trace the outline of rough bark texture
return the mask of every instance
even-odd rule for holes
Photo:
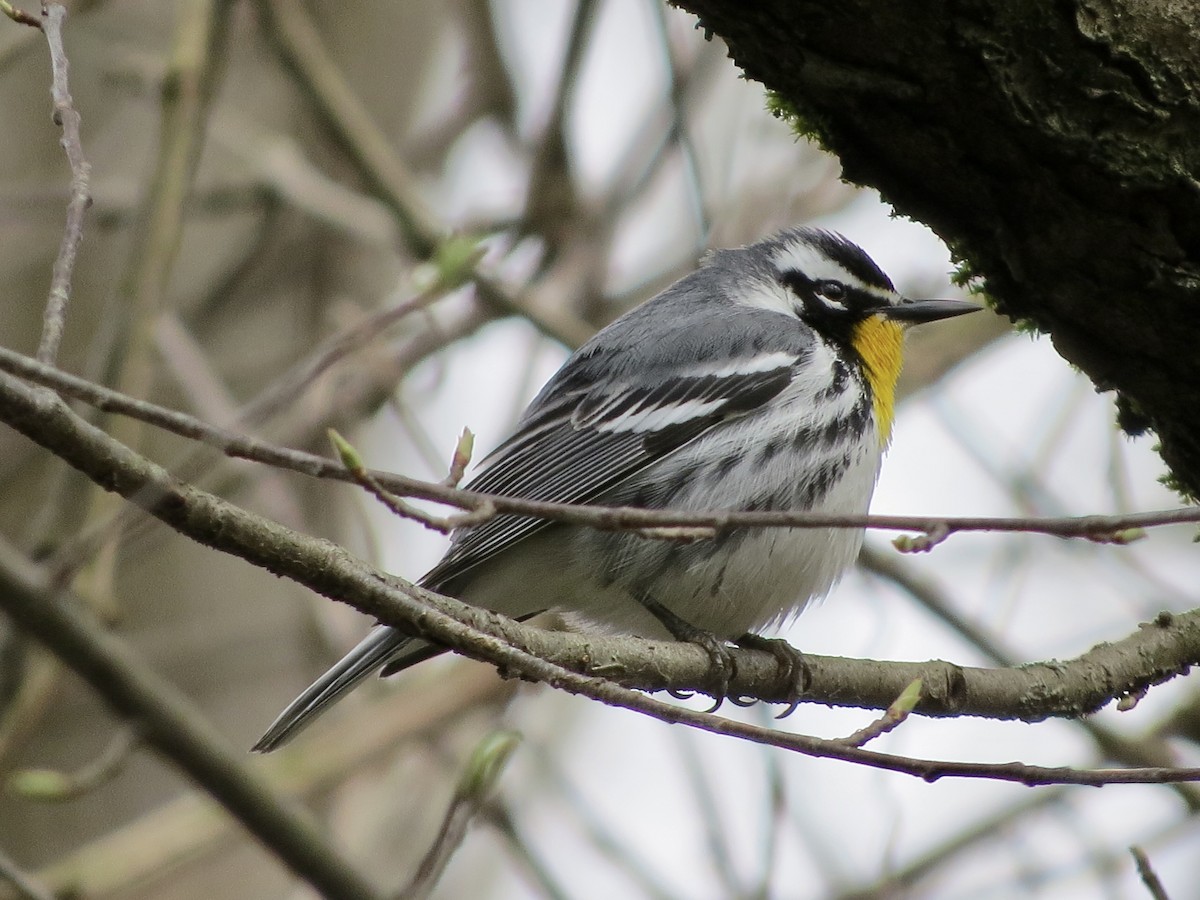
[[[1200,496],[1200,80],[1200,2],[1189,0],[989,0],[905,2],[802,0],[679,0],[710,30],[725,39],[735,62],[793,106],[803,123],[842,159],[847,179],[878,188],[897,210],[930,225],[980,275],[999,310],[1049,333],[1061,355],[1087,373],[1099,388],[1119,390],[1123,425],[1133,433],[1150,425],[1160,436],[1163,455],[1183,489]]]

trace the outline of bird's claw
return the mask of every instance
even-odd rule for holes
[[[785,640],[778,638],[766,638],[759,635],[748,633],[737,640],[738,646],[748,649],[762,650],[771,654],[775,659],[779,667],[781,676],[788,684],[788,689],[785,699],[789,706],[775,717],[781,719],[791,715],[798,707],[812,683],[812,671],[803,654]]]
[[[678,641],[696,644],[710,657],[710,682],[713,686],[711,693],[716,703],[706,712],[715,712],[722,704],[728,695],[729,685],[736,675],[736,665],[731,651],[727,643],[711,633],[693,625],[649,596],[643,596],[638,599],[643,605],[668,631]]]

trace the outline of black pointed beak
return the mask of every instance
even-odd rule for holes
[[[915,300],[904,298],[900,303],[880,310],[886,317],[898,321],[916,324],[935,321],[977,311],[984,307],[965,301],[946,299]]]

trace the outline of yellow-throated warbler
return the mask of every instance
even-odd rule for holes
[[[603,329],[571,356],[525,411],[514,434],[488,457],[471,490],[538,500],[684,510],[806,510],[850,514],[866,513],[891,429],[904,326],[971,312],[979,307],[962,301],[905,299],[862,249],[834,232],[799,227],[743,248],[714,251],[697,270]],[[449,552],[420,582],[425,587],[516,618],[554,609],[574,627],[660,637],[701,635],[734,641],[794,614],[830,588],[859,552],[863,533],[856,529],[735,529],[689,544],[502,515],[455,532]],[[389,626],[376,626],[364,640],[283,711],[254,749],[272,750],[374,671],[391,674],[440,651]]]

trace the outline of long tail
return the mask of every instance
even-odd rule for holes
[[[252,749],[256,752],[269,752],[285,744],[326,709],[376,671],[387,665],[392,669],[400,668],[436,653],[436,649],[422,641],[413,639],[391,627],[379,625],[373,628],[364,639],[285,708]]]

